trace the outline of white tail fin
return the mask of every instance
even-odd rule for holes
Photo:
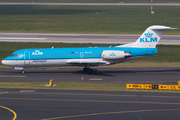
[[[117,46],[115,47],[132,47],[147,48],[152,48],[156,47],[157,44],[161,38],[161,37],[165,30],[173,29],[177,29],[175,28],[168,27],[166,26],[155,25],[153,26],[148,27],[142,35],[138,38],[136,42],[123,45]]]
[[[163,34],[165,30],[172,29],[176,29],[174,28],[169,27],[165,26],[156,25],[148,27],[145,31],[132,46],[133,47],[149,48],[153,48],[156,47],[157,44],[161,38],[161,37]]]

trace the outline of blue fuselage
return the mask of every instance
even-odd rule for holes
[[[66,65],[68,60],[91,61],[107,61],[102,59],[102,52],[106,50],[113,51],[123,51],[128,52],[130,53],[130,57],[131,59],[144,56],[156,54],[158,50],[156,49],[158,48],[141,48],[123,47],[93,47],[89,48],[49,48],[29,49],[24,49],[18,50],[12,53],[9,57],[5,58],[2,62],[4,65],[13,66],[22,66],[20,67],[29,66],[47,66],[45,65],[51,66],[62,65]],[[121,62],[121,60],[115,60],[116,64],[117,63]],[[58,61],[62,61],[60,62],[58,64]],[[125,61],[127,60],[123,60],[123,62]]]

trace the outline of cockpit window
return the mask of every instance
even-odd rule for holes
[[[19,54],[12,54],[9,56],[14,57],[19,57]]]

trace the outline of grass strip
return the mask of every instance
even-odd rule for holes
[[[130,3],[138,3],[136,2],[141,3],[150,3],[150,0],[75,0],[77,1],[71,0],[0,0],[0,2],[24,2],[31,3],[33,1],[35,3],[117,3],[121,2]],[[161,2],[159,3],[164,2],[177,2],[180,0],[160,0],[156,1],[152,1],[156,3]]]
[[[11,88],[30,89],[48,89],[65,90],[86,90],[103,91],[121,91],[125,89],[125,84],[109,83],[98,83],[82,82],[54,82],[52,83],[57,85],[53,87],[45,87],[46,84],[48,84],[48,82],[0,82],[0,88],[8,88],[13,89]]]
[[[0,8],[0,32],[18,32],[51,33],[92,33],[125,34],[141,34],[148,27],[152,25],[163,25],[178,28],[180,23],[180,14],[179,16],[180,6],[154,6],[153,9],[155,12],[155,14],[150,14],[150,6],[37,6],[30,5],[26,6],[5,6],[1,5]],[[175,30],[170,30],[165,32],[165,34],[180,34],[180,29]]]
[[[56,82],[58,81],[52,83],[57,85],[53,87],[45,87],[46,84],[48,84],[48,82],[0,82],[0,88],[9,89],[41,89],[64,90],[80,90],[97,91],[122,91],[129,92],[127,91],[140,92],[157,92],[174,93],[180,93],[180,91],[176,91],[158,90],[140,90],[126,89],[126,84],[122,83],[100,83],[82,82]]]

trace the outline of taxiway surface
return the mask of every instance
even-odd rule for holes
[[[134,42],[140,37],[140,34],[65,34],[47,33],[0,33],[0,41],[5,42],[49,42],[62,43],[60,42],[67,43],[90,43],[113,44],[122,44]],[[180,35],[163,35],[159,43],[157,44],[170,45],[180,45]]]
[[[73,120],[101,120],[99,119],[108,120],[110,119],[127,120],[131,119],[136,120],[161,120],[159,119],[167,120],[171,119],[175,120],[180,118],[179,111],[180,113],[180,98],[179,93],[163,93],[135,92],[121,92],[99,91],[83,91],[61,90],[38,90],[16,89],[0,89],[0,118],[4,120],[10,120],[8,119],[19,120],[58,120],[62,119]],[[166,84],[176,84],[179,79],[180,68],[99,68],[95,69],[94,74],[87,74],[83,73],[82,68],[54,68],[42,69],[44,68],[26,69],[26,74],[21,74],[20,71],[15,70],[12,68],[0,68],[0,81],[25,81],[46,81],[48,82],[51,78],[54,81],[72,81],[91,82],[134,83]],[[83,75],[84,80],[80,79]]]
[[[150,84],[172,84],[176,85],[177,84],[179,79],[180,79],[180,68],[102,68],[98,67],[100,68],[94,68],[94,73],[92,74],[87,74],[83,72],[82,68],[43,68],[25,69],[26,74],[21,74],[21,71],[15,70],[12,68],[1,68],[0,71],[0,82],[4,82],[15,81],[13,82],[20,81],[25,81],[23,82],[30,81],[47,81],[47,82],[51,79],[53,79],[53,81],[65,81],[92,82],[96,82],[117,83],[129,83]],[[83,81],[82,79],[83,76]]]
[[[19,120],[61,120],[59,119],[68,120],[118,120],[164,120],[178,120],[180,117],[179,113],[180,111],[180,107],[179,94],[173,93],[150,93],[144,92],[146,93],[136,92],[117,92],[85,91],[75,91],[53,90],[33,90],[11,89],[0,89],[0,118],[4,120],[10,120],[8,119]]]

